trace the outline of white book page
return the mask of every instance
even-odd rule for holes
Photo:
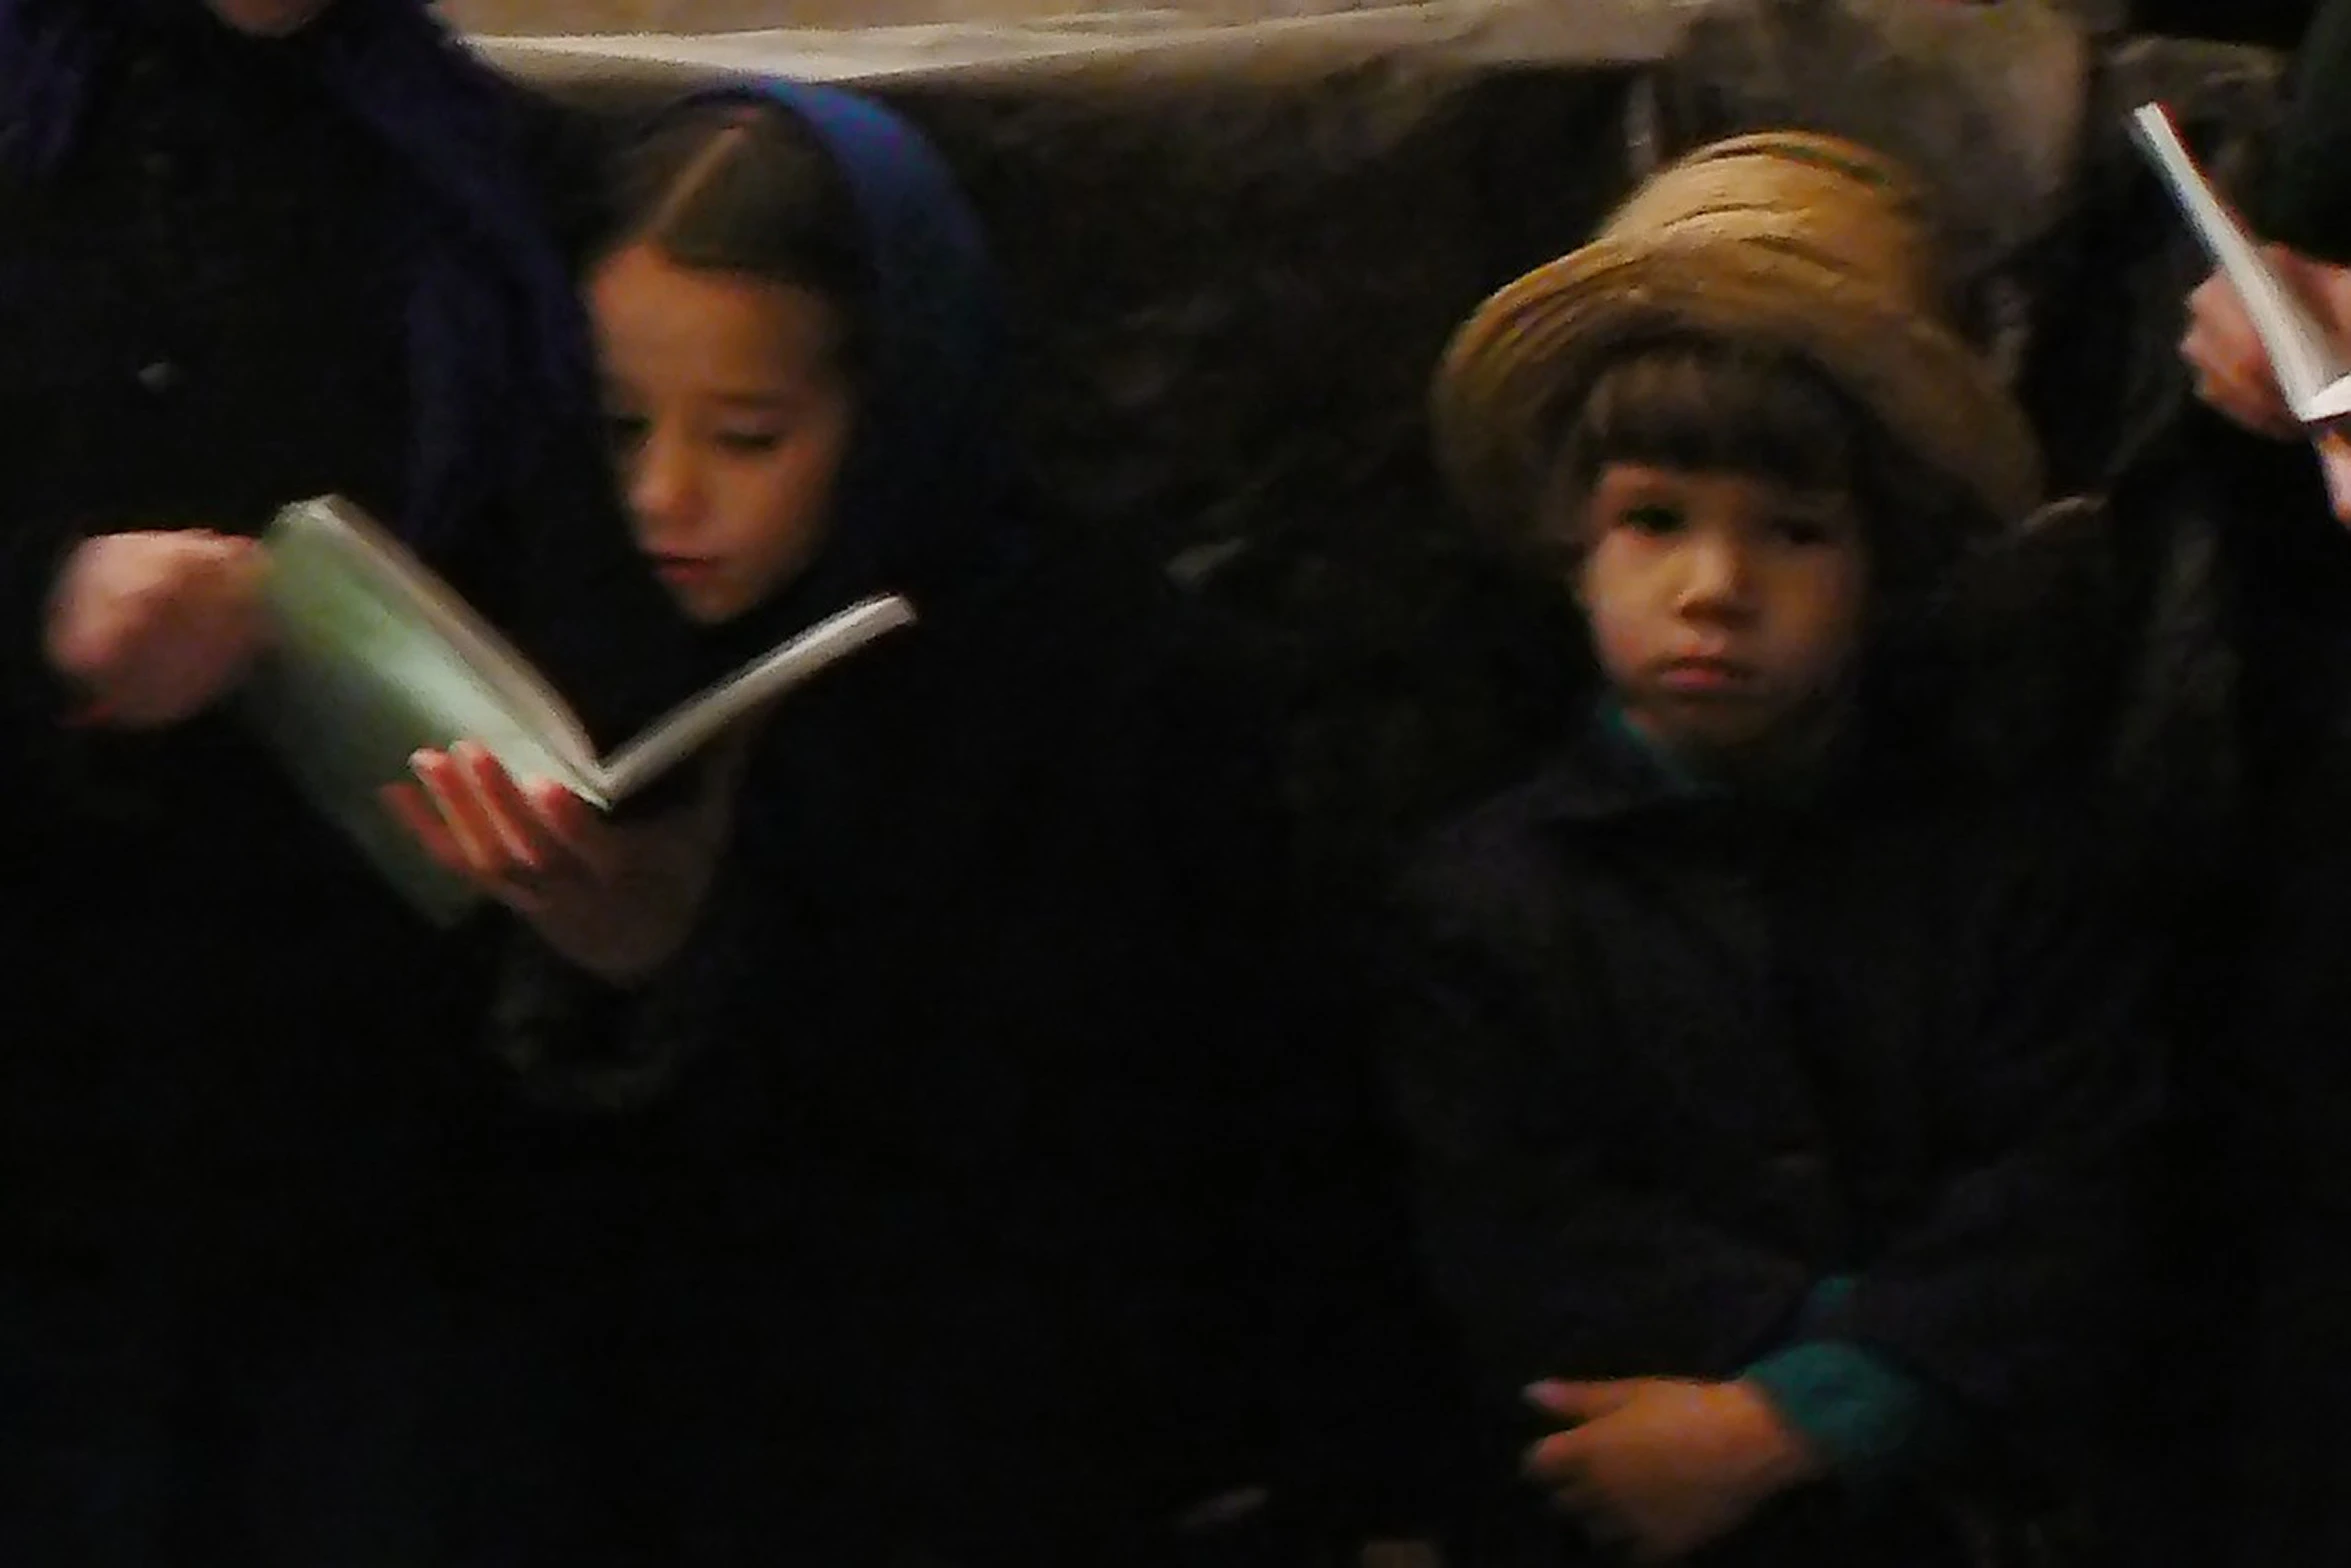
[[[916,620],[915,608],[901,596],[879,596],[859,602],[823,620],[676,709],[589,772],[607,802],[616,803],[663,774],[742,717],[876,639]]]
[[[2333,381],[2294,407],[2297,418],[2306,424],[2330,424],[2351,415],[2351,374],[2346,374],[2343,378]]]
[[[2351,360],[2273,271],[2202,175],[2161,104],[2141,105],[2132,115],[2133,135],[2171,191],[2212,260],[2233,282],[2268,353],[2280,390],[2290,410],[2305,424],[2323,423],[2351,413]]]
[[[283,523],[332,540],[339,549],[364,562],[373,580],[415,614],[544,746],[585,778],[597,772],[593,744],[570,707],[532,665],[402,543],[359,510],[327,497],[290,508]]]

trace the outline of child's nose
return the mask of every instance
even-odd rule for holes
[[[630,481],[630,503],[641,520],[669,531],[692,524],[697,506],[698,485],[691,459],[680,441],[658,430],[649,434],[638,453]]]
[[[1684,557],[1682,605],[1686,609],[1718,612],[1743,606],[1749,597],[1751,574],[1748,552],[1735,540],[1701,534],[1691,540]]]

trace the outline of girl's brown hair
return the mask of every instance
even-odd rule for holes
[[[872,283],[862,225],[847,182],[820,140],[783,106],[751,101],[711,100],[668,113],[624,149],[615,169],[602,251],[606,254],[644,243],[681,268],[735,273],[812,292],[831,305],[842,327],[842,369],[854,379],[861,366]]]

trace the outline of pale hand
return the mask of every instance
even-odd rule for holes
[[[153,531],[103,535],[87,539],[70,554],[50,596],[43,646],[54,671],[89,697],[88,721],[135,728],[166,726],[185,720],[209,706],[243,677],[264,642],[261,552],[251,539],[199,531]]]
[[[2196,395],[2216,411],[2249,431],[2281,440],[2299,439],[2305,431],[2284,401],[2272,365],[2238,291],[2225,275],[2215,270],[2188,298],[2188,326],[2178,347],[2194,378]],[[2320,262],[2281,246],[2268,245],[2262,253],[2284,283],[2338,341],[2351,339],[2351,270]]]
[[[1525,1470],[1562,1507],[1579,1516],[1595,1539],[1625,1545],[1641,1561],[1673,1561],[1732,1532],[1768,1499],[1821,1473],[1819,1458],[1758,1391],[1744,1383],[1646,1378],[1603,1382],[1538,1384],[1526,1393],[1531,1404],[1571,1426],[1537,1443],[1526,1455]]]
[[[725,797],[714,790],[692,806],[659,818],[619,826],[561,785],[540,781],[524,787],[481,744],[461,741],[450,752],[420,751],[410,761],[417,783],[386,786],[383,803],[437,863],[526,918],[544,940],[574,964],[615,984],[638,984],[660,966],[685,941],[710,881],[727,820]]]
[[[610,896],[619,854],[610,830],[592,806],[558,784],[541,781],[524,788],[485,746],[461,741],[449,752],[421,750],[410,761],[418,782],[386,787],[385,804],[438,865],[527,917],[561,921],[589,916]]]

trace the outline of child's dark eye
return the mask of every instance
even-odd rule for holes
[[[1835,541],[1835,533],[1832,527],[1822,519],[1800,516],[1786,516],[1775,520],[1772,526],[1773,534],[1784,544],[1801,549],[1813,549],[1826,547]]]
[[[772,430],[721,430],[712,439],[721,450],[738,455],[762,455],[773,451],[782,441],[783,433]]]
[[[1681,529],[1685,520],[1681,510],[1670,506],[1653,504],[1627,508],[1619,515],[1619,524],[1640,534],[1659,537],[1671,535]]]
[[[644,440],[648,427],[647,419],[639,415],[612,413],[605,417],[605,426],[608,442],[617,447],[634,447]]]

